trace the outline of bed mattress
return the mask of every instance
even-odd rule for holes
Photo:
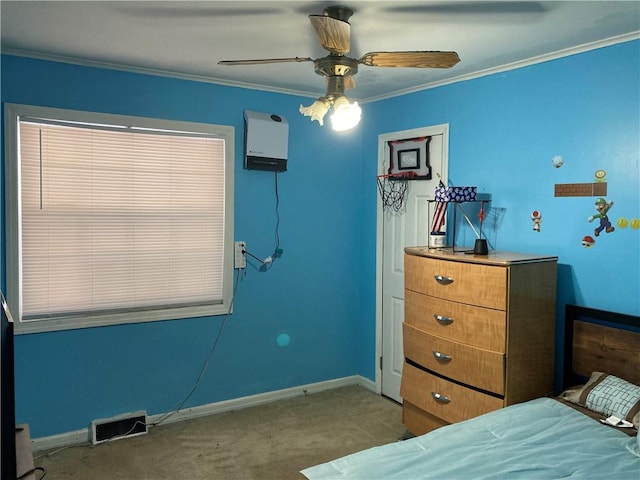
[[[551,398],[541,398],[482,415],[464,422],[446,426],[419,437],[373,448],[303,470],[301,473],[311,480],[343,479],[376,480],[398,479],[405,480],[432,479],[557,479],[561,478],[582,479],[640,479],[640,459],[637,455],[637,439],[600,423]]]

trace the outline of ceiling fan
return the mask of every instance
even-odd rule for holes
[[[371,52],[365,54],[358,59],[347,56],[350,50],[350,25],[348,21],[353,14],[353,10],[345,6],[338,5],[325,7],[322,15],[309,15],[309,19],[320,45],[329,52],[327,56],[315,59],[308,57],[300,57],[240,60],[221,60],[217,64],[234,66],[292,62],[313,62],[316,73],[327,79],[327,93],[308,107],[300,106],[300,112],[323,125],[323,118],[332,105],[334,112],[331,118],[334,130],[346,130],[356,125],[360,119],[360,109],[356,102],[351,103],[344,95],[345,88],[353,88],[355,84],[353,77],[358,71],[359,65],[375,67],[447,68],[451,68],[460,61],[458,54],[452,51],[417,51]]]

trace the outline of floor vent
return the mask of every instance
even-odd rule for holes
[[[148,432],[147,421],[147,416],[145,411],[138,411],[117,416],[105,419],[96,419],[91,422],[91,442],[95,445],[101,443],[145,434]]]

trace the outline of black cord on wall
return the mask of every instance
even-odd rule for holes
[[[274,257],[280,256],[283,252],[278,250],[280,250],[279,225],[280,225],[279,203],[280,203],[278,187],[278,173],[276,170],[275,175],[275,197],[276,201],[275,206],[276,221],[275,232],[275,244]]]
[[[229,307],[215,338],[211,349],[190,392],[170,411],[165,414],[159,420],[147,426],[153,427],[157,426],[179,411],[195,392],[197,389],[207,369],[221,337],[223,331],[229,319],[240,278],[240,272],[239,269],[236,273],[236,278],[231,301]]]

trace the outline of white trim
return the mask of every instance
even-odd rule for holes
[[[382,208],[382,202],[378,200],[378,195],[376,195],[377,203],[376,255],[376,310],[375,315],[376,329],[375,352],[375,388],[376,393],[382,394],[382,370],[379,359],[382,355],[382,340],[383,288],[383,248],[384,232],[383,228],[384,218],[384,212]],[[389,141],[406,138],[411,138],[436,135],[442,135],[443,161],[442,180],[446,185],[448,178],[449,123],[381,134],[378,137],[378,161],[377,174],[385,173],[384,169],[385,161],[385,146]]]
[[[381,393],[376,383],[364,377],[359,377],[359,385],[369,391],[376,394],[380,395]]]
[[[157,69],[119,64],[115,63],[91,60],[19,49],[2,48],[1,53],[4,55],[9,55],[70,64],[88,67],[109,69],[112,70],[186,80],[248,89],[276,93],[301,96],[311,98],[317,98],[323,92],[314,92],[272,87],[246,82],[221,79],[209,76],[189,74]]]
[[[18,49],[2,48],[1,53],[7,55],[11,55],[98,68],[105,68],[115,70],[174,78],[262,91],[316,98],[319,92],[304,91],[266,86],[199,75],[194,75],[149,68],[129,66],[113,63],[90,60]],[[361,104],[387,99],[434,88],[520,68],[577,54],[635,40],[640,39],[640,30],[627,33],[537,56],[526,59],[447,79],[392,92],[388,94],[358,99]]]
[[[35,452],[56,448],[60,448],[83,444],[87,444],[88,447],[91,443],[90,436],[90,429],[88,428],[72,431],[46,437],[36,438],[32,438],[32,451]]]
[[[162,321],[226,315],[229,310],[229,304],[233,299],[225,297],[222,303],[213,305],[166,309],[159,308],[147,311],[107,314],[84,318],[80,320],[64,318],[60,319],[21,321],[14,322],[15,328],[14,335],[25,335],[30,334],[90,328]],[[231,279],[230,285],[234,284]]]
[[[233,295],[234,227],[234,216],[235,128],[231,126],[156,118],[104,113],[7,103],[4,116],[5,142],[5,213],[7,227],[6,250],[7,272],[7,304],[13,313],[15,335],[104,326],[219,315],[228,314]],[[85,318],[81,321],[73,319],[54,319],[43,321],[22,321],[21,274],[21,257],[20,198],[19,194],[20,170],[17,160],[18,148],[19,117],[41,117],[74,122],[118,125],[172,131],[190,132],[213,135],[225,140],[225,201],[227,205],[225,214],[223,292],[222,303],[215,305],[152,310],[128,313],[117,313]]]
[[[375,393],[375,388],[372,382],[364,377],[357,375],[294,387],[218,402],[180,410],[165,420],[162,424],[167,424],[185,420],[257,406],[278,401],[326,391],[348,386],[359,385],[366,389]],[[34,452],[86,443],[90,443],[90,429],[86,428],[60,434],[32,439],[32,447]],[[162,418],[166,413],[148,416],[148,423],[152,424]]]

